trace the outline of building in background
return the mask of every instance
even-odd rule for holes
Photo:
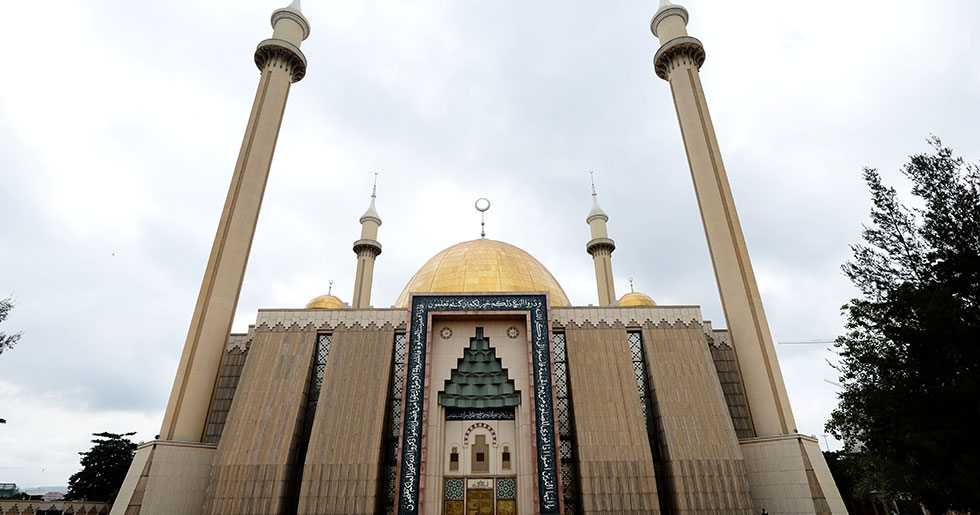
[[[612,254],[616,249],[594,187],[586,251],[594,259],[598,306],[575,306],[546,267],[522,249],[483,237],[440,250],[411,277],[392,308],[371,308],[372,272],[383,247],[378,239],[382,221],[373,191],[353,250],[357,258],[355,288],[349,305],[329,291],[301,309],[261,310],[246,334],[229,334],[289,88],[304,77],[307,61],[300,48],[311,28],[296,2],[272,13],[273,37],[259,43],[254,59],[262,75],[158,440],[140,445],[112,514],[336,513],[463,514],[649,513],[846,514],[816,440],[797,432],[699,77],[705,49],[686,32],[687,10],[663,1],[650,26],[662,45],[654,57],[655,74],[669,83],[689,161],[728,328],[714,328],[696,306],[658,306],[649,295],[633,292],[617,297],[612,280]]]
[[[18,492],[18,486],[14,483],[0,483],[0,497],[10,497]]]

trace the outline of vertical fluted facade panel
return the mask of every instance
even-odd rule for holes
[[[381,453],[395,331],[370,325],[366,330],[359,327],[335,330],[327,363],[303,473],[298,510],[298,514],[374,514],[380,503]]]
[[[712,361],[707,339],[701,325],[662,325],[656,328],[646,327],[643,332],[648,371],[653,398],[653,408],[664,465],[665,483],[669,492],[662,492],[677,514],[727,513],[747,515],[752,514],[752,500],[744,462],[722,389]]]
[[[586,323],[581,328],[565,327],[570,386],[574,400],[574,423],[581,483],[581,507],[584,514],[602,513],[657,514],[659,509],[653,461],[634,376],[626,332],[621,329],[596,328]]]
[[[295,460],[297,446],[301,435],[311,363],[316,337],[315,331],[256,332],[212,465],[204,514],[226,514],[259,513],[273,515],[283,513],[290,493],[290,484],[297,472]]]
[[[710,350],[718,377],[726,400],[736,433],[739,438],[751,438],[756,436],[751,417],[740,371],[734,349],[726,343],[710,345]]]

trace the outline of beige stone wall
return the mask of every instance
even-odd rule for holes
[[[799,435],[785,435],[777,437],[766,437],[742,440],[740,444],[745,460],[752,492],[754,508],[757,513],[763,509],[774,514],[799,515],[846,515],[846,509],[815,439]]]
[[[84,502],[56,501],[50,502],[31,500],[0,500],[0,515],[32,515],[40,510],[60,510],[66,515],[103,515],[109,513],[109,503],[99,502]]]
[[[112,515],[194,515],[202,513],[211,462],[215,453],[215,445],[164,441],[154,441],[140,445],[112,509]]]
[[[667,306],[645,307],[553,307],[548,311],[554,328],[560,328],[568,326],[581,326],[585,324],[597,325],[601,323],[611,327],[637,327],[649,324],[657,324],[661,322],[674,323],[676,322],[702,324],[707,332],[711,331],[711,325],[709,321],[704,321],[699,306]]]
[[[372,325],[367,328],[338,329],[333,332],[331,345],[302,476],[298,514],[336,513],[341,514],[374,514],[378,503],[382,460],[381,453],[393,348],[394,332],[390,325],[380,328]]]
[[[287,507],[290,483],[295,473],[295,449],[302,430],[302,419],[316,335],[316,331],[294,331],[274,332],[258,331],[255,335],[243,373],[212,465],[204,513],[213,514],[249,513],[279,514]]]
[[[644,326],[642,332],[653,399],[654,412],[664,465],[664,481],[667,486],[670,503],[677,514],[713,512],[751,514],[751,497],[744,464],[723,392],[713,365],[704,328],[700,324],[662,324]]]
[[[112,515],[134,515],[140,513],[140,508],[148,479],[149,463],[153,447],[149,445],[142,445],[137,450],[119,492],[112,510]]]
[[[515,475],[521,460],[530,462],[530,446],[523,447],[516,444],[515,420],[489,420],[485,421],[455,420],[445,422],[444,441],[441,459],[442,467],[441,473],[444,477],[491,476],[511,476]],[[474,445],[475,437],[483,435],[488,446],[488,472],[472,472]],[[450,453],[453,446],[457,449],[459,456],[459,468],[455,471],[450,470]],[[505,446],[509,449],[512,457],[510,469],[502,468],[501,454]],[[521,494],[531,498],[530,492],[521,491]]]
[[[726,341],[722,341],[718,338],[713,338],[714,340],[709,346],[710,352],[733,424],[738,438],[750,438],[756,436],[748,404],[740,371],[734,349]],[[721,331],[713,331],[712,337],[717,337]]]
[[[811,494],[822,494],[827,502],[826,507],[832,514],[846,514],[847,510],[819,444],[815,439],[805,439],[800,442],[812,469],[808,469],[808,480],[811,486]],[[821,492],[815,492],[818,487]]]
[[[565,327],[570,386],[574,400],[574,422],[581,482],[581,505],[583,513],[659,513],[659,507],[653,461],[636,385],[625,330],[598,327],[588,324],[579,327],[570,325]]]
[[[216,384],[212,396],[203,442],[213,444],[218,443],[226,421],[247,357],[247,348],[229,345],[222,359]],[[232,335],[232,339],[241,339],[246,335]]]
[[[407,329],[409,314],[408,309],[387,308],[385,309],[345,309],[341,310],[307,309],[260,309],[258,313],[255,326],[256,330],[301,330],[331,331],[340,327],[351,328],[356,324],[365,327],[372,324],[378,327],[389,325],[401,330]]]

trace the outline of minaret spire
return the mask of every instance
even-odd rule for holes
[[[351,307],[360,309],[369,308],[373,278],[373,270],[376,259],[381,253],[382,249],[381,245],[377,240],[378,229],[383,222],[376,208],[376,196],[378,172],[374,172],[374,180],[369,207],[359,220],[362,226],[360,239],[354,242],[353,250],[357,257],[357,264],[355,280],[355,287]]]
[[[592,190],[592,209],[585,220],[590,227],[591,237],[586,249],[589,254],[593,256],[595,268],[599,303],[600,306],[609,306],[616,304],[616,299],[611,262],[611,254],[615,249],[615,241],[608,237],[606,225],[608,221],[608,217],[598,204],[593,172],[590,171]]]
[[[273,37],[259,43],[254,55],[254,61],[260,71],[259,92],[255,100],[209,259],[160,433],[160,439],[189,442],[202,442],[211,395],[235,311],[288,94],[291,84],[302,79],[305,74],[307,61],[299,46],[310,33],[309,23],[299,10],[299,0],[272,13]]]
[[[651,30],[662,44],[654,59],[656,75],[669,82],[684,142],[725,316],[743,379],[748,403],[756,433],[759,437],[796,433],[796,427],[752,267],[716,136],[713,129],[699,72],[706,58],[702,42],[687,34],[688,11],[682,7],[664,2],[651,21]]]

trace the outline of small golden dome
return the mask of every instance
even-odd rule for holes
[[[570,304],[566,294],[551,273],[538,261],[528,253],[512,245],[495,240],[479,239],[456,244],[440,252],[427,261],[410,280],[394,304],[398,307],[408,307],[409,293],[466,292],[549,292],[551,306],[566,306]]]
[[[656,306],[656,304],[651,297],[639,292],[630,292],[621,297],[618,304],[620,307],[641,306]]]
[[[306,309],[343,309],[343,302],[337,297],[329,294],[319,296],[313,299],[306,305]]]

